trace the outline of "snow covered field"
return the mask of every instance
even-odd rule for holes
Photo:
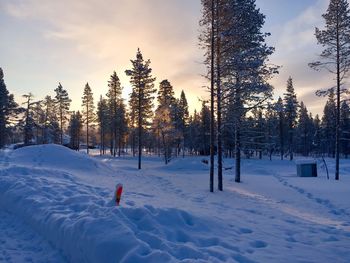
[[[224,192],[208,193],[208,167],[200,161],[204,157],[191,157],[175,159],[166,167],[158,157],[144,157],[143,170],[138,172],[135,159],[131,158],[90,157],[56,145],[45,145],[0,152],[0,262],[237,262],[350,262],[350,161],[344,161],[341,165],[341,181],[327,180],[324,170],[319,166],[319,178],[297,178],[295,163],[289,161],[243,160],[242,184],[233,183],[233,170],[224,171]],[[120,207],[115,207],[112,201],[114,188],[117,183],[123,183],[124,191]],[[232,166],[232,160],[225,160],[225,167]],[[332,179],[332,162],[328,159]]]

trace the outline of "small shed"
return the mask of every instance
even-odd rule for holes
[[[297,176],[300,177],[317,177],[317,165],[316,161],[310,160],[300,160],[296,162],[297,168]]]

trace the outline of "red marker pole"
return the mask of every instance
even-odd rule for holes
[[[115,201],[117,206],[119,206],[119,205],[121,198],[123,187],[123,185],[121,184],[117,184],[116,186],[115,197]]]

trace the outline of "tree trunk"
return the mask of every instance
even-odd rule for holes
[[[87,118],[86,123],[87,121],[86,130],[86,141],[87,149],[87,153],[89,156],[89,116],[88,111],[89,109],[87,105],[87,116],[86,116]]]
[[[142,137],[141,139],[142,133],[142,124],[141,107],[141,84],[139,88],[138,101],[138,167],[139,171],[141,169],[141,165],[142,149]]]
[[[221,54],[221,40],[219,28],[219,23],[218,21],[216,31],[217,35],[217,47],[216,45],[217,51],[216,49],[217,57],[216,63],[217,71],[217,149],[218,161],[217,159],[218,165],[218,189],[219,191],[223,191],[223,181],[222,160],[222,143],[221,122],[221,60],[220,62]],[[219,0],[216,0],[217,7],[216,8],[216,12],[217,22],[219,17]]]
[[[215,13],[215,9],[214,0],[212,0],[211,3],[211,35],[211,86],[210,90],[211,98],[210,102],[211,104],[211,108],[210,129],[210,192],[214,192],[214,76],[215,78],[214,69],[214,58],[215,60],[214,51],[215,53],[214,44],[214,36],[215,24],[214,26],[215,18],[214,20]]]
[[[335,160],[336,164],[335,175],[335,180],[339,180],[339,151],[340,131],[340,88],[341,84],[340,77],[340,53],[339,24],[339,17],[337,17],[337,28],[336,32],[337,36],[337,106],[336,127],[336,133],[335,154]]]
[[[241,181],[241,159],[240,140],[240,129],[239,125],[240,125],[239,121],[237,121],[235,129],[235,162],[236,166],[235,169],[235,182],[240,183]]]

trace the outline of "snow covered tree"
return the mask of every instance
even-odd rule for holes
[[[340,143],[340,118],[341,96],[342,91],[341,87],[345,78],[346,78],[350,68],[350,12],[348,0],[330,0],[330,1],[327,11],[323,16],[326,24],[324,30],[317,28],[315,33],[317,41],[324,49],[320,56],[320,60],[309,64],[311,67],[318,70],[323,68],[336,75],[336,112],[335,141],[335,156],[336,160],[335,179],[339,181],[339,165]]]
[[[4,74],[2,69],[0,67],[0,148],[3,148],[5,145],[9,136],[9,125],[11,124],[11,120],[17,112],[17,108],[18,106],[14,99],[13,95],[8,93],[9,92],[6,87],[4,80]]]
[[[295,128],[297,117],[298,103],[296,95],[293,84],[293,80],[290,76],[287,82],[287,89],[284,98],[284,104],[285,118],[287,130],[288,138],[288,149],[290,157],[290,160],[293,160],[293,150],[294,152],[293,144]]]
[[[82,105],[83,109],[82,114],[83,121],[86,125],[86,140],[87,154],[89,154],[89,130],[91,123],[95,121],[94,107],[95,109],[93,98],[93,94],[90,87],[88,83],[86,83],[83,94],[82,101]]]
[[[133,94],[137,100],[137,104],[131,104],[131,106],[135,108],[132,109],[137,117],[136,121],[138,132],[138,169],[141,169],[142,145],[142,130],[148,128],[149,124],[149,119],[152,115],[152,111],[153,103],[154,98],[153,95],[156,91],[154,88],[154,84],[155,78],[153,78],[151,74],[152,70],[150,67],[150,60],[145,61],[141,53],[140,49],[138,49],[135,60],[131,60],[132,65],[132,69],[125,71],[127,76],[130,76],[131,80],[130,81],[133,87]]]
[[[69,99],[68,93],[62,86],[60,82],[59,85],[55,90],[56,94],[55,99],[57,105],[59,121],[60,127],[59,125],[60,131],[60,144],[63,144],[63,131],[64,125],[67,119],[67,115],[69,111],[71,100],[72,99]]]

